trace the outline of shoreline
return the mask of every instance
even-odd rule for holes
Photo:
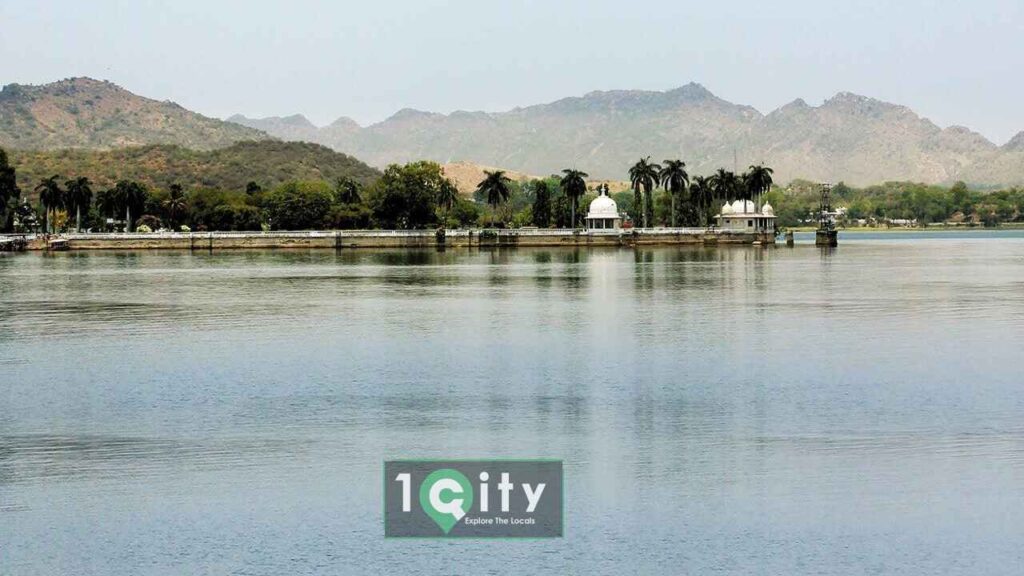
[[[966,232],[989,231],[1005,231],[1024,230],[1024,224],[1012,223],[994,227],[974,226],[936,226],[914,227],[855,227],[837,228],[837,232],[854,234],[861,233],[901,233],[940,232],[959,231]],[[797,233],[813,233],[817,227],[796,226],[785,230]]]
[[[265,232],[235,232],[64,234],[55,236],[26,236],[26,249],[32,251],[127,250],[166,250],[309,249],[411,248],[510,247],[561,247],[664,245],[734,245],[763,246],[776,244],[775,236],[770,234],[711,230],[700,228],[674,228],[667,229],[590,230],[524,229],[494,230],[375,230],[345,231]]]

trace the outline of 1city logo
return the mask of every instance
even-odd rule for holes
[[[562,462],[553,460],[456,460],[448,461],[399,460],[384,462],[384,511],[385,537],[562,537]]]

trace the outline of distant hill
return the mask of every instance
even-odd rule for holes
[[[484,172],[500,169],[498,168],[480,165],[468,162],[455,162],[442,165],[442,169],[445,176],[455,184],[461,194],[466,195],[472,195],[485,176]],[[536,176],[515,172],[506,171],[506,176],[514,181],[525,181],[535,179]]]
[[[864,185],[896,179],[946,184],[961,179],[971,184],[989,186],[1024,183],[1024,133],[1002,148],[964,127],[941,128],[905,107],[850,93],[840,93],[815,108],[799,99],[766,115],[749,106],[738,105],[719,98],[699,84],[691,84],[664,92],[626,90],[599,92],[499,113],[457,112],[447,115],[404,109],[385,121],[362,128],[347,117],[320,129],[301,117],[259,120],[236,116],[230,120],[282,138],[315,141],[357,156],[376,166],[425,158],[441,162],[465,161],[533,174],[549,174],[574,164],[594,177],[621,180],[632,163],[649,154],[655,160],[682,157],[694,173],[707,174],[720,167],[744,169],[748,164],[763,162],[775,168],[778,182],[799,178]]]
[[[121,179],[136,180],[157,188],[165,188],[176,182],[189,189],[201,187],[242,190],[250,180],[266,188],[294,179],[323,179],[330,182],[343,175],[368,184],[379,176],[378,171],[351,157],[317,144],[273,141],[240,142],[214,151],[195,151],[172,145],[154,145],[99,151],[75,150],[45,151],[9,150],[10,163],[16,168],[19,187],[29,192],[40,179],[55,174],[64,179],[85,175],[93,181],[95,190],[109,187]]]
[[[264,132],[191,112],[172,102],[162,102],[138,96],[112,83],[85,78],[74,78],[38,86],[12,84],[5,86],[0,93],[0,147],[39,150],[67,148],[103,149],[150,144],[174,144],[197,150],[207,150],[224,147],[239,141],[269,139]]]

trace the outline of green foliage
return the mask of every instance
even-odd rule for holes
[[[363,183],[349,176],[339,176],[335,182],[335,198],[338,203],[343,204],[356,204],[362,201]]]
[[[327,220],[328,227],[335,229],[367,229],[372,227],[372,211],[365,203],[348,203],[333,205],[329,213]]]
[[[498,206],[508,201],[511,195],[511,190],[510,186],[511,180],[506,176],[504,171],[498,170],[494,171],[484,171],[485,177],[479,184],[476,193],[486,198],[487,203],[491,206],[494,211],[497,211]]]
[[[862,188],[853,188],[841,183],[833,187],[833,205],[847,208],[846,217],[840,221],[840,225],[852,225],[861,219],[880,226],[893,219],[915,220],[921,225],[951,221],[971,225],[993,226],[1005,222],[1018,222],[1024,220],[1024,191],[1016,188],[988,193],[972,191],[962,182],[954,184],[951,188],[907,182],[889,182],[884,184]],[[776,187],[763,198],[774,206],[779,226],[789,227],[809,224],[818,207],[819,185],[804,181],[794,181],[783,191]]]
[[[9,164],[7,153],[0,147],[0,231],[11,231],[14,226],[14,219],[20,199],[21,191],[17,184],[16,169]]]
[[[364,187],[379,177],[379,172],[354,158],[314,143],[263,141],[259,142],[241,142],[228,147],[210,151],[197,151],[170,145],[156,145],[96,151],[74,149],[43,152],[11,151],[11,164],[17,167],[18,182],[29,189],[40,179],[52,174],[87,175],[96,189],[109,188],[121,179],[139,182],[152,189],[167,189],[173,184],[179,184],[186,189],[209,188],[243,190],[255,194],[293,180],[325,180],[333,183],[344,177]]]
[[[275,188],[267,198],[267,210],[271,227],[276,230],[293,230],[314,229],[324,227],[334,199],[334,192],[325,181],[291,181]]]
[[[540,228],[546,228],[550,226],[552,217],[552,201],[551,196],[552,188],[550,184],[547,180],[535,180],[527,184],[533,199],[533,203],[531,213],[532,224]]]
[[[678,225],[677,208],[677,204],[683,200],[689,185],[689,175],[685,168],[685,162],[681,160],[666,159],[659,173],[660,182],[664,188],[670,195],[670,206],[671,210],[670,221],[670,225],[674,227]]]
[[[450,221],[457,227],[462,228],[473,227],[477,225],[481,217],[481,211],[478,205],[468,200],[460,198],[454,206],[452,211],[449,216]]]
[[[655,163],[651,163],[649,156],[641,159],[629,169],[629,179],[635,195],[635,204],[641,207],[641,213],[643,226],[647,227],[653,224],[653,211],[652,190],[660,178],[661,166]],[[644,195],[640,195],[642,189]]]
[[[556,219],[559,227],[566,227],[575,228],[579,221],[577,215],[580,197],[586,193],[587,188],[585,179],[589,176],[587,173],[574,169],[564,169],[562,177],[560,181],[560,187],[564,196],[568,201],[569,212],[570,216],[567,222],[560,217],[563,215],[556,212]]]
[[[431,227],[437,223],[436,207],[438,199],[443,189],[451,184],[444,176],[439,163],[422,161],[400,166],[396,164],[389,165],[383,175],[368,191],[368,204],[372,211],[374,219],[380,227],[392,229],[419,229]]]

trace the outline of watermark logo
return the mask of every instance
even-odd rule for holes
[[[404,460],[384,462],[384,510],[385,536],[392,537],[557,537],[562,536],[562,462],[552,460],[475,460],[439,461]]]
[[[420,492],[420,504],[428,516],[447,534],[457,522],[463,518],[471,508],[473,503],[473,490],[467,478],[457,470],[451,469],[441,469],[433,472],[421,483]]]

